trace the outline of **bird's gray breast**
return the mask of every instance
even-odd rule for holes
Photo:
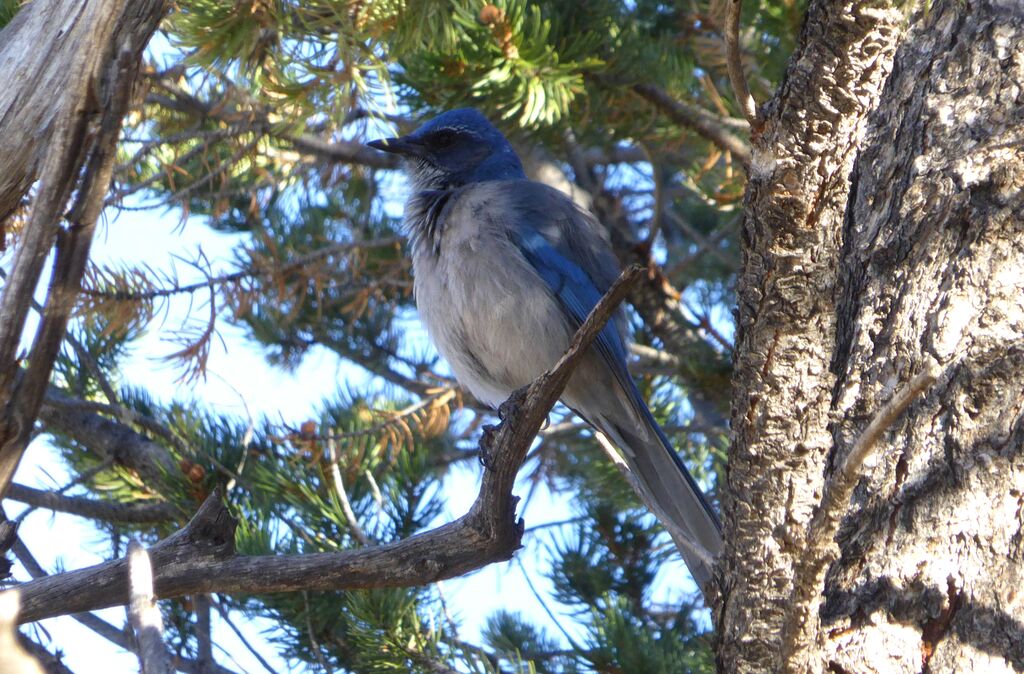
[[[497,407],[514,390],[529,383],[557,360],[571,338],[571,328],[546,285],[519,251],[513,226],[501,208],[502,193],[484,184],[461,189],[450,195],[433,228],[437,239],[423,238],[413,245],[414,290],[419,314],[438,350],[449,363],[457,379],[480,400]]]

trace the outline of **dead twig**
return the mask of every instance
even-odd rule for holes
[[[749,90],[745,73],[743,69],[739,31],[739,24],[742,6],[742,0],[727,0],[727,17],[725,31],[725,55],[728,73],[736,100],[745,117],[753,129],[757,129],[759,123],[757,117],[756,104]]]

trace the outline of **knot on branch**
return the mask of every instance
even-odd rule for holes
[[[185,527],[154,547],[151,552],[162,557],[165,551],[174,556],[176,550],[186,551],[191,556],[199,556],[214,559],[226,559],[235,555],[235,533],[238,523],[237,519],[231,514],[224,502],[222,489],[218,486],[206,499],[193,517]]]

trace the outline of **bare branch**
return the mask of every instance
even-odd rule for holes
[[[208,498],[188,525],[149,549],[155,576],[155,596],[165,598],[205,592],[242,592],[250,594],[420,585],[460,575],[498,560],[508,560],[519,546],[524,524],[514,516],[517,499],[512,493],[516,476],[533,439],[564,388],[573,369],[643,270],[635,265],[625,270],[579,328],[565,353],[554,366],[503,404],[503,423],[486,433],[481,445],[491,467],[485,471],[477,500],[466,514],[455,521],[395,543],[339,552],[292,555],[248,556],[235,554],[234,540],[235,521],[224,506],[219,489]],[[20,586],[25,601],[21,619],[26,622],[63,614],[97,609],[125,602],[128,594],[127,561],[122,559],[30,582]]]
[[[757,129],[758,125],[756,106],[755,102],[749,90],[745,73],[743,69],[739,33],[739,24],[742,6],[742,0],[727,0],[727,17],[725,31],[725,56],[730,80],[736,100],[752,129]]]
[[[40,410],[40,419],[48,430],[72,437],[87,448],[102,460],[110,459],[119,464],[131,468],[139,473],[147,484],[160,484],[168,473],[172,474],[179,469],[166,449],[130,427],[82,408],[79,401],[51,387]]]
[[[193,604],[196,617],[196,636],[198,645],[197,652],[197,663],[202,671],[210,671],[214,663],[211,618],[211,603],[209,595],[200,594],[193,597]]]
[[[378,169],[396,169],[400,166],[398,156],[375,151],[361,143],[350,141],[340,141],[328,142],[307,134],[296,136],[284,134],[274,136],[290,143],[298,150],[323,160],[334,162],[355,163]]]
[[[860,475],[861,468],[873,452],[878,440],[910,404],[935,382],[941,372],[939,364],[930,358],[924,369],[894,395],[875,415],[856,441],[841,466],[826,483],[822,499],[809,524],[803,550],[795,569],[793,598],[789,606],[782,634],[781,656],[784,671],[796,674],[808,670],[802,659],[815,650],[812,647],[819,628],[816,598],[823,592],[826,567],[835,558],[836,548],[834,540],[841,520]]]
[[[43,508],[110,522],[138,523],[170,521],[180,514],[174,506],[166,502],[144,503],[119,503],[74,496],[66,496],[56,492],[37,489],[12,482],[5,497],[20,502],[39,508]]]
[[[270,674],[277,674],[276,670],[272,667],[269,663],[253,646],[231,619],[229,609],[220,601],[216,601],[214,605],[223,620],[235,634],[241,642],[266,671]]]
[[[633,90],[638,94],[652,103],[675,122],[691,129],[724,150],[729,151],[736,160],[745,168],[749,168],[751,160],[751,150],[747,143],[731,132],[718,116],[699,107],[676,99],[658,86],[647,83],[634,85]]]
[[[113,644],[126,651],[133,651],[135,647],[126,631],[111,624],[92,613],[86,612],[71,614],[76,621]],[[41,578],[49,576],[21,540],[15,539],[14,544],[14,551],[19,561],[32,578]],[[198,661],[172,656],[174,660],[174,666],[180,671],[190,674],[236,674],[233,671],[214,662],[211,669],[202,667]],[[36,652],[36,657],[43,657],[40,653]]]
[[[43,646],[23,634],[18,634],[21,647],[38,660],[46,674],[73,674],[75,673],[62,663],[60,652],[52,653]]]
[[[156,605],[153,590],[153,571],[148,553],[138,541],[132,540],[128,546],[128,571],[130,592],[129,617],[139,645],[138,654],[143,674],[168,674],[172,671],[163,639],[163,624],[160,612]]]

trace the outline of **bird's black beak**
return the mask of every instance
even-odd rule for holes
[[[390,153],[409,156],[422,156],[425,150],[424,145],[417,140],[413,139],[408,136],[403,137],[380,139],[368,142],[367,145],[378,150]]]

